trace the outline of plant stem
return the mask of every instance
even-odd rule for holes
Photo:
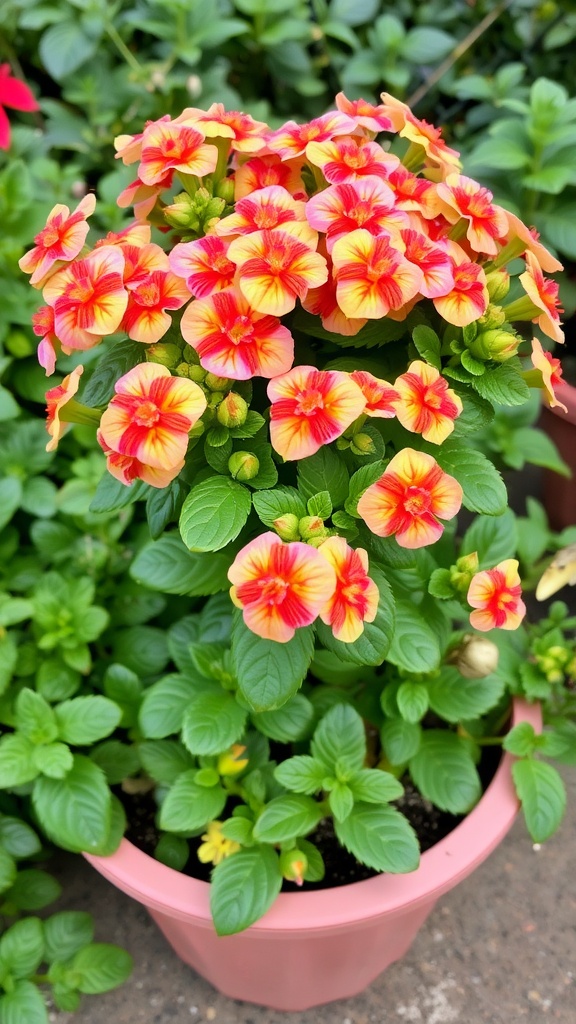
[[[129,66],[141,77],[144,75],[144,69],[138,60],[126,45],[115,27],[111,22],[106,25],[106,32],[111,40],[114,44]]]

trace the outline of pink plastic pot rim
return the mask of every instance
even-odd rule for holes
[[[512,757],[505,753],[492,781],[476,807],[450,834],[422,855],[419,869],[406,875],[381,874],[367,880],[340,887],[309,892],[281,893],[265,916],[248,930],[270,933],[271,938],[276,931],[307,932],[316,929],[353,927],[366,919],[399,914],[424,902],[432,902],[466,876],[492,852],[512,826],[519,807],[511,776]],[[209,906],[209,884],[182,874],[158,862],[124,839],[116,852],[108,857],[83,855],[105,877],[148,908],[213,930]],[[512,725],[527,721],[538,730],[541,726],[540,706],[514,700]]]

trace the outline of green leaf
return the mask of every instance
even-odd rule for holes
[[[534,216],[536,225],[543,235],[546,242],[573,260],[576,259],[576,203],[563,203],[551,211],[541,212]]]
[[[418,752],[422,731],[419,724],[408,722],[401,718],[386,720],[381,731],[381,739],[383,750],[390,764],[394,766],[404,764]]]
[[[217,551],[223,548],[238,536],[248,517],[251,507],[251,495],[249,490],[241,484],[231,479],[218,476],[208,478],[191,490],[183,505],[180,517],[180,532],[186,548],[194,552],[208,552]]]
[[[10,521],[15,511],[19,508],[22,497],[23,489],[22,481],[14,476],[7,476],[0,480],[0,529],[3,529],[6,524]]]
[[[356,801],[360,801],[381,804],[400,798],[404,792],[404,788],[394,775],[378,769],[362,769],[362,770],[348,782]]]
[[[504,513],[507,507],[507,491],[501,476],[492,463],[479,451],[443,445],[435,454],[436,460],[443,469],[458,480],[463,490],[463,503],[469,510],[486,515],[498,516]]]
[[[312,627],[304,627],[296,630],[294,637],[285,644],[257,637],[245,624],[242,617],[238,615],[234,624],[232,638],[232,658],[240,689],[253,711],[270,711],[283,706],[299,689],[307,673],[314,651],[314,635]]]
[[[419,325],[412,331],[412,337],[418,353],[423,360],[440,371],[442,367],[441,360],[441,343],[439,337],[430,327],[423,325]]]
[[[189,552],[177,534],[165,534],[156,541],[151,541],[140,550],[132,564],[129,571],[132,578],[146,587],[166,593],[193,596],[199,595],[206,596],[216,593],[229,587],[227,572],[233,557],[228,551],[220,554],[206,554]]]
[[[42,909],[60,897],[62,890],[60,883],[47,872],[36,869],[20,869],[13,885],[5,895],[6,901],[14,905],[20,910],[28,912]]]
[[[65,962],[72,957],[82,948],[92,942],[94,930],[92,918],[89,913],[78,911],[63,911],[54,914],[44,922],[44,927],[46,958],[48,962],[57,961]]]
[[[99,482],[89,507],[89,511],[95,513],[106,513],[119,510],[133,503],[147,493],[148,486],[139,480],[128,486],[112,476],[109,472],[105,472]]]
[[[343,462],[333,450],[325,446],[313,455],[307,458],[299,460],[297,468],[299,489],[307,500],[320,492],[325,491],[329,493],[334,509],[342,508],[348,496],[349,484],[348,472]]]
[[[159,824],[162,830],[180,833],[192,833],[205,826],[210,821],[218,818],[226,803],[227,793],[220,785],[209,787],[198,785],[195,780],[197,772],[195,768],[181,774],[169,791],[160,809]]]
[[[529,400],[530,394],[528,386],[519,374],[516,366],[505,363],[479,377],[475,377],[472,383],[474,387],[481,396],[494,404],[513,406],[522,405]]]
[[[139,724],[144,737],[154,739],[163,738],[179,732],[182,725],[184,713],[195,691],[195,686],[191,679],[183,675],[171,674],[158,681],[146,689],[139,714]]]
[[[140,760],[137,748],[117,740],[112,740],[99,744],[91,750],[90,757],[104,773],[109,785],[116,785],[122,782],[127,778],[137,773],[140,767]]]
[[[305,737],[314,718],[314,708],[310,701],[301,693],[297,693],[285,704],[280,709],[262,712],[252,716],[253,723],[258,730],[266,736],[279,742],[288,743]]]
[[[566,800],[566,793],[563,781],[558,772],[554,767],[542,761],[530,758],[516,761],[512,767],[512,773],[518,796],[521,802],[528,830],[534,842],[542,842],[549,838],[558,828],[565,812]]]
[[[106,839],[110,828],[111,796],[102,771],[89,759],[80,755],[75,755],[73,768],[64,779],[39,778],[34,788],[32,799],[35,812],[42,827],[51,840],[66,849],[75,852],[90,851],[102,845]]]
[[[318,638],[325,648],[337,655],[343,661],[363,666],[370,665],[381,665],[388,654],[395,635],[395,604],[392,591],[384,575],[372,566],[369,571],[370,576],[378,586],[379,594],[379,601],[377,613],[373,622],[364,624],[364,629],[360,637],[352,643],[345,643],[336,639],[333,634],[332,629],[320,621],[317,622]]]
[[[350,704],[340,703],[330,709],[323,717],[316,728],[311,745],[311,752],[313,756],[324,763],[328,768],[333,769],[338,761],[344,763],[349,769],[358,770],[362,767],[366,753],[366,736],[363,722],[357,711]]]
[[[36,747],[34,751],[34,762],[39,772],[44,775],[57,779],[64,778],[73,766],[73,756],[67,744],[56,742]]]
[[[513,468],[522,468],[525,462],[552,470],[566,477],[571,475],[570,467],[561,457],[557,447],[549,436],[539,429],[528,427],[519,427],[513,430],[510,441],[510,446],[503,449],[503,456],[510,465],[508,457],[511,448],[514,456],[514,463]]]
[[[145,360],[145,353],[144,346],[138,342],[128,340],[112,344],[110,348],[100,355],[97,366],[82,393],[81,400],[84,404],[90,407],[98,407],[106,405],[114,394],[114,386],[118,379],[135,366]]]
[[[310,498],[307,503],[307,511],[309,516],[317,516],[324,520],[328,519],[332,513],[332,500],[328,491],[322,491]]]
[[[36,971],[44,957],[44,942],[43,925],[39,918],[33,917],[28,917],[17,922],[5,931],[0,940],[0,972],[8,971],[15,978],[24,978]]]
[[[147,741],[140,743],[138,749],[140,759],[143,767],[153,780],[169,785],[172,785],[181,774],[193,767],[193,761],[190,754],[179,741],[164,739]]]
[[[419,750],[410,760],[409,768],[413,781],[424,797],[440,809],[453,814],[467,814],[481,796],[481,783],[468,746],[458,735],[447,731],[430,729],[423,733]]]
[[[298,519],[306,516],[307,512],[305,503],[296,488],[284,486],[279,486],[272,490],[264,490],[253,495],[253,504],[259,518],[266,526],[273,527],[275,520],[281,516],[288,514],[296,515]]]
[[[409,30],[401,45],[401,53],[404,58],[417,65],[437,63],[449,54],[457,45],[456,38],[441,30],[428,25],[414,28]]]
[[[441,718],[454,723],[479,718],[496,705],[504,693],[505,683],[498,675],[490,675],[480,679],[468,679],[462,676],[456,668],[443,666],[439,675],[429,681],[428,690],[430,706]]]
[[[510,753],[519,757],[529,757],[533,754],[537,747],[537,736],[532,725],[526,722],[522,722],[516,726],[504,737],[503,748]]]
[[[146,502],[146,512],[150,534],[154,540],[159,538],[167,526],[177,521],[185,498],[188,492],[188,487],[180,478],[176,478],[166,488],[155,488],[151,489]]]
[[[253,831],[254,838],[258,841],[273,843],[279,843],[305,835],[312,831],[325,814],[318,803],[306,795],[288,794],[277,797],[269,802],[255,823]]]
[[[0,638],[0,694],[4,693],[9,684],[18,661],[18,648],[12,636],[8,633],[4,633]]]
[[[92,38],[86,34],[78,21],[71,19],[66,19],[51,26],[42,35],[39,45],[39,53],[45,68],[52,77],[59,82],[87,61],[95,52],[98,42],[98,38]]]
[[[362,467],[354,473],[349,482],[349,494],[345,502],[345,511],[356,518],[361,518],[357,511],[358,501],[367,488],[377,481],[382,475],[385,468],[385,463],[381,460],[374,462]]]
[[[404,816],[397,810],[389,806],[379,807],[361,802],[356,804],[348,817],[342,822],[335,821],[335,829],[338,841],[362,863],[379,871],[385,871],[393,873],[403,873],[415,870],[419,862],[419,850],[416,834]]]
[[[0,739],[0,777],[2,781],[2,788],[7,789],[22,785],[35,779],[39,773],[33,758],[34,746],[28,738],[22,735],[14,734],[7,734]]]
[[[422,683],[410,680],[404,680],[400,685],[397,692],[396,697],[398,708],[403,719],[410,723],[415,724],[422,720],[428,709],[429,703],[427,686]]]
[[[485,139],[473,149],[467,160],[467,166],[471,169],[481,165],[491,170],[517,170],[528,165],[531,160],[528,140],[526,140],[526,149],[518,140],[499,137],[491,139]]]
[[[58,705],[55,710],[56,719],[60,738],[66,742],[79,746],[91,744],[109,735],[119,723],[122,715],[121,708],[111,700],[106,697],[98,695],[92,695],[73,698]]]
[[[1,844],[0,847],[0,895],[12,886],[16,878],[17,872],[17,866],[14,859]]]
[[[190,854],[190,849],[187,840],[179,836],[168,834],[164,834],[160,838],[154,852],[154,858],[160,862],[178,871],[182,871],[188,861]]]
[[[240,706],[232,693],[220,690],[197,694],[191,700],[184,714],[182,726],[182,741],[191,753],[199,756],[217,754],[226,750],[241,737],[245,727],[247,712]]]
[[[230,935],[242,931],[261,918],[273,903],[281,888],[282,880],[277,854],[271,847],[262,845],[238,852],[221,862],[213,871],[210,889],[210,907],[216,930],[218,935]]]
[[[0,1024],[48,1024],[49,1020],[48,1013],[42,995],[35,984],[27,980],[18,980],[11,992],[0,995]]]
[[[15,722],[18,730],[35,744],[49,743],[57,737],[58,733],[54,711],[41,695],[26,687],[21,690],[15,702]]]
[[[321,790],[326,776],[326,765],[309,755],[297,755],[282,762],[275,768],[274,775],[281,785],[290,790],[310,795]]]
[[[396,620],[392,642],[387,655],[388,661],[409,672],[417,673],[422,672],[429,673],[438,667],[440,659],[440,649],[437,635],[417,606],[408,601],[399,601],[396,605]]]
[[[479,557],[479,566],[481,570],[493,567],[503,560],[514,557],[517,542],[516,523],[515,516],[509,508],[503,515],[497,518],[485,516],[476,517],[464,536],[461,548],[461,555],[477,552]]]
[[[32,856],[40,851],[41,845],[37,835],[27,823],[18,818],[0,814],[0,844],[12,857],[20,859]]]
[[[74,957],[71,966],[78,990],[83,993],[96,994],[109,991],[119,986],[130,976],[133,965],[132,957],[123,949],[112,944],[92,943],[79,951]]]
[[[329,808],[335,820],[339,822],[344,821],[349,815],[354,805],[354,796],[352,791],[348,784],[336,780],[331,787],[328,798]]]

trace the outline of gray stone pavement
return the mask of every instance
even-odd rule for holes
[[[535,851],[520,819],[504,842],[476,872],[441,900],[404,960],[391,966],[362,995],[301,1013],[282,1013],[227,999],[176,958],[143,908],[115,889],[82,860],[62,855],[59,872],[67,887],[60,907],[90,910],[95,915],[98,941],[113,941],[127,948],[135,958],[134,975],[122,988],[100,997],[86,997],[77,1015],[52,1012],[52,1024],[188,1024],[458,1024],[532,1024],[550,1022],[576,1024],[576,772],[568,770],[569,810],[559,834]]]

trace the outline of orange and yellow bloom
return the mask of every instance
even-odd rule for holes
[[[468,603],[475,609],[470,615],[470,622],[473,627],[481,631],[487,631],[493,628],[512,630],[519,626],[527,610],[521,598],[522,593],[517,559],[506,559],[493,568],[477,573],[471,581],[467,596]]]
[[[469,177],[457,174],[449,174],[445,180],[437,185],[437,194],[440,200],[441,212],[452,223],[457,223],[461,218],[468,222],[466,237],[471,248],[476,252],[495,256],[498,252],[497,239],[503,239],[508,231],[508,220],[504,210],[493,204],[491,192]]]
[[[374,621],[378,610],[379,596],[378,587],[368,575],[368,554],[363,548],[352,549],[343,537],[334,537],[327,538],[318,550],[333,567],[336,575],[336,589],[320,613],[320,617],[325,624],[331,626],[335,638],[346,643],[352,643],[364,632],[364,623]]]
[[[350,375],[352,380],[361,388],[366,403],[363,414],[373,417],[384,418],[393,418],[396,414],[396,404],[400,398],[399,391],[386,381],[378,378],[364,370],[355,370]]]
[[[389,234],[384,233],[376,237],[364,229],[358,229],[336,241],[331,254],[334,266],[334,275],[337,285],[337,298],[338,304],[347,317],[357,318],[378,319],[386,316],[392,310],[398,310],[418,294],[423,280],[422,271],[407,260],[393,245]]]
[[[289,224],[282,229],[264,230],[236,238],[229,246],[228,256],[236,265],[239,271],[238,285],[246,299],[256,311],[274,316],[281,316],[294,309],[297,299],[303,299],[309,289],[324,284],[329,274],[325,258],[285,229]]]
[[[170,469],[183,461],[187,449],[189,432],[206,408],[206,398],[200,386],[186,378],[172,377],[167,367],[153,363],[143,363],[136,366],[115,383],[115,394],[100,421],[100,438],[106,447],[122,456],[131,457],[148,466],[162,470]]]
[[[128,294],[124,286],[123,277],[125,263],[121,248],[117,246],[104,246],[96,249],[83,259],[73,262],[50,277],[44,289],[44,299],[54,310],[54,329],[65,353],[90,348],[99,343],[102,337],[115,332],[119,327],[127,306]]]
[[[396,415],[404,427],[412,432],[421,434],[425,440],[440,445],[453,432],[455,420],[463,410],[462,402],[458,395],[453,391],[437,369],[422,361],[416,360],[410,364],[407,371],[396,379],[394,386],[400,397],[395,406]]]
[[[72,215],[67,206],[59,204],[54,207],[48,216],[46,225],[34,238],[35,246],[19,260],[20,269],[27,273],[31,273],[30,283],[34,286],[41,286],[41,282],[58,261],[70,262],[79,254],[85,242],[89,227],[86,218],[94,212],[97,198],[92,194],[88,194],[80,202]]]
[[[432,300],[437,311],[447,322],[455,326],[464,327],[483,316],[489,305],[489,295],[484,270],[479,264],[470,261],[462,249],[455,243],[449,243],[449,252],[452,262],[453,287],[445,294],[434,296]]]
[[[547,336],[560,343],[564,342],[564,334],[560,326],[560,315],[563,311],[559,301],[559,287],[558,283],[550,279],[545,278],[536,257],[530,252],[526,252],[527,269],[519,278],[529,298],[541,312],[533,319]]]
[[[460,509],[463,495],[461,486],[455,479],[444,472],[432,456],[407,448],[395,455],[380,478],[365,491],[358,503],[358,513],[372,532],[379,536],[395,536],[398,544],[406,548],[417,548],[432,544],[442,535],[444,527],[440,520],[451,520]]]
[[[56,450],[58,443],[64,431],[65,425],[60,419],[60,411],[74,396],[77,392],[80,378],[84,368],[80,365],[75,368],[64,378],[60,384],[46,391],[47,415],[46,428],[51,438],[46,447],[46,451],[50,452]]]
[[[391,235],[409,226],[409,219],[405,211],[396,210],[394,193],[387,185],[376,178],[368,178],[352,183],[331,186],[312,197],[306,205],[306,215],[311,226],[317,230],[326,233],[326,244],[329,253],[338,239],[358,229],[363,229],[375,236],[387,231]]]
[[[543,385],[546,393],[546,399],[550,407],[558,407],[567,412],[567,407],[557,399],[555,392],[555,388],[562,383],[563,370],[560,360],[553,357],[551,353],[544,350],[539,340],[533,337],[531,358],[534,368],[541,373]]]
[[[203,298],[215,292],[229,287],[233,282],[236,271],[236,265],[228,256],[229,242],[211,235],[196,240],[175,245],[169,255],[170,267],[173,273],[184,279],[189,290],[194,297]]]
[[[138,176],[143,183],[149,186],[159,184],[169,171],[175,171],[200,177],[215,172],[218,154],[216,147],[205,143],[203,134],[193,128],[175,122],[157,121],[146,128],[142,137],[141,152]]]
[[[336,588],[336,572],[319,550],[301,542],[284,543],[274,532],[266,532],[248,544],[239,552],[229,570],[228,577],[232,584],[230,595],[234,604],[242,610],[246,626],[260,637],[284,643],[292,639],[297,628],[308,626],[317,618]]]
[[[270,414],[270,435],[271,443],[276,452],[286,460],[296,460],[308,457],[341,435],[364,411],[366,400],[360,387],[351,378],[349,374],[339,371],[321,371],[311,366],[299,365],[286,373],[271,380],[268,386],[268,395],[272,404]]]

